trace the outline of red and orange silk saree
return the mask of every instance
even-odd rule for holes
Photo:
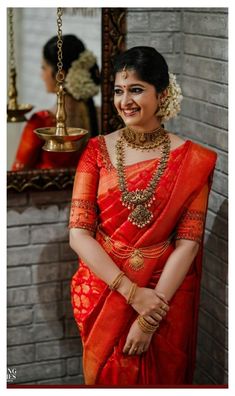
[[[184,384],[192,383],[195,359],[197,324],[204,230],[208,200],[216,159],[216,153],[188,140],[179,147],[171,151],[167,167],[156,189],[156,199],[150,208],[154,215],[153,221],[143,228],[139,228],[128,221],[129,210],[121,204],[116,170],[110,161],[104,137],[100,136],[90,139],[79,161],[75,178],[70,217],[70,228],[85,228],[94,232],[94,236],[108,253],[113,260],[128,277],[140,286],[155,288],[167,259],[175,247],[175,239],[191,239],[200,243],[199,251],[184,280],[170,302],[170,310],[157,331],[153,336],[148,351],[141,355],[129,356],[121,353],[131,325],[138,315],[134,310],[117,291],[111,291],[106,284],[90,271],[85,262],[79,259],[79,267],[72,280],[71,291],[74,314],[83,341],[83,363],[85,383],[89,385],[94,384],[125,386],[137,385]],[[136,271],[129,265],[129,261],[118,257],[110,250],[99,232],[99,228],[106,234],[113,239],[126,245],[138,248],[157,244],[165,240],[174,232],[174,238],[166,250],[159,258],[145,258],[143,268]],[[126,167],[126,174],[129,190],[144,189],[160,159],[142,161]]]

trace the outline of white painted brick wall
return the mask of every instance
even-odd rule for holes
[[[68,190],[60,193],[54,191],[42,193],[37,192],[18,194],[11,193],[8,197],[8,270],[7,274],[8,292],[7,298],[8,304],[8,357],[7,366],[16,368],[17,374],[17,383],[52,384],[83,383],[82,366],[82,347],[78,330],[73,317],[70,299],[70,285],[71,279],[77,268],[77,257],[69,247],[67,226],[70,200],[72,191]]]

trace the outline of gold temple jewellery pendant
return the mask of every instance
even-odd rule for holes
[[[137,271],[142,268],[144,267],[144,257],[140,250],[139,249],[135,249],[131,256],[129,260],[129,264],[131,268]]]

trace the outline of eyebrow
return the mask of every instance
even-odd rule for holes
[[[128,87],[139,86],[145,88],[145,86],[140,83],[137,83],[133,84],[129,84],[131,85],[122,84]],[[122,85],[115,84],[115,87],[122,87]]]

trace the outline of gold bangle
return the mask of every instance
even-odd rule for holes
[[[145,318],[139,315],[137,318],[137,321],[139,325],[143,332],[148,333],[154,333],[157,329],[159,326],[159,324],[155,325],[150,324]]]
[[[155,324],[150,323],[146,318],[142,316],[141,319],[145,324],[146,326],[150,325],[148,326],[155,326],[159,327],[159,321]]]
[[[158,326],[154,327],[148,327],[144,325],[145,324],[140,321],[138,321],[138,323],[143,332],[147,333],[151,333],[151,334],[153,333],[157,330]]]
[[[118,289],[118,288],[120,285],[122,279],[125,274],[122,270],[115,278],[111,283],[109,286],[109,287],[111,290],[115,290]]]
[[[135,294],[136,293],[137,285],[136,283],[132,283],[132,287],[131,285],[127,299],[127,304],[132,304],[132,301]]]

